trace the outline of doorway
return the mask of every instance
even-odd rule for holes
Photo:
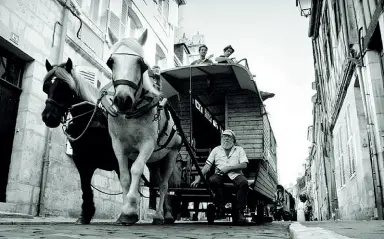
[[[6,189],[8,181],[9,168],[11,160],[12,151],[15,129],[21,91],[21,81],[25,63],[18,59],[12,54],[0,47],[0,202],[6,202]]]

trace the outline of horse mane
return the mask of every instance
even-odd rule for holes
[[[116,53],[121,46],[125,46],[132,50],[132,53],[134,53],[138,55],[144,59],[144,51],[142,45],[134,38],[123,38],[115,44],[113,46],[111,49],[111,54]],[[161,95],[161,92],[155,88],[151,79],[149,78],[148,70],[143,73],[142,77],[143,77],[143,88],[157,96]],[[146,61],[145,63],[149,68],[149,65]]]
[[[143,85],[144,89],[145,89],[157,96],[161,95],[162,93],[158,90],[156,89],[152,80],[150,79],[148,71],[147,71],[143,73]]]
[[[87,81],[77,72],[76,68],[71,69],[71,74],[68,73],[66,69],[64,69],[65,65],[65,64],[66,63],[58,65],[54,65],[52,70],[49,71],[44,78],[44,82],[53,78],[51,77],[56,77],[62,80],[69,85],[70,88],[74,90],[75,94],[84,100],[94,103],[96,103],[98,96],[98,89],[96,88]]]

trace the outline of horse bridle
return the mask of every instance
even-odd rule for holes
[[[141,75],[141,77],[138,83],[138,84],[126,79],[117,79],[116,81],[112,75],[112,83],[114,87],[115,88],[120,85],[125,85],[130,87],[135,90],[134,96],[135,95],[136,96],[139,90],[143,83],[143,75]],[[137,54],[131,53],[113,53],[109,59],[107,61],[107,65],[112,71],[113,62],[112,55],[129,55],[138,57],[140,60],[141,74],[143,74],[148,68],[148,66],[144,61],[143,57]]]
[[[69,107],[59,103],[56,101],[50,98],[47,98],[46,103],[46,104],[49,103],[54,105],[64,111],[67,111],[71,108]]]

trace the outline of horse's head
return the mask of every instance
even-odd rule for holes
[[[71,59],[69,58],[66,63],[60,65],[54,66],[51,65],[47,59],[46,62],[46,68],[48,72],[44,79],[43,90],[47,95],[46,105],[42,113],[42,120],[48,127],[53,128],[58,127],[64,117],[68,111],[70,106],[73,104],[77,94],[76,91],[76,84],[71,74],[73,66]]]
[[[145,30],[143,34],[137,39],[133,38],[126,38],[114,43],[114,45],[111,50],[111,55],[107,62],[108,67],[112,70],[112,78],[115,91],[114,104],[120,112],[126,112],[131,110],[136,100],[140,97],[141,91],[145,88],[151,92],[156,94],[160,94],[153,86],[147,72],[148,66],[143,57],[144,55],[143,46],[147,39],[147,30]]]

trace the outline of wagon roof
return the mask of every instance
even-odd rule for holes
[[[166,97],[170,97],[179,93],[188,93],[189,90],[190,78],[192,79],[191,84],[193,94],[199,95],[201,94],[222,93],[245,90],[249,90],[254,92],[261,101],[260,93],[254,80],[252,75],[247,68],[239,64],[212,64],[210,65],[201,65],[185,66],[173,68],[162,71],[161,76],[166,80],[163,84],[163,90],[162,90]],[[207,80],[210,80],[211,88],[212,93],[207,90],[208,86]],[[227,87],[231,85],[231,89]]]
[[[203,65],[183,66],[162,71],[161,75],[164,80],[162,80],[162,91],[167,99],[178,94],[184,95],[189,95],[189,90],[191,87],[193,97],[197,99],[203,106],[209,110],[212,115],[219,123],[223,123],[225,118],[225,95],[229,93],[236,93],[247,90],[255,93],[255,97],[260,101],[262,101],[260,93],[254,80],[252,75],[246,67],[239,64],[213,64],[209,65]]]

